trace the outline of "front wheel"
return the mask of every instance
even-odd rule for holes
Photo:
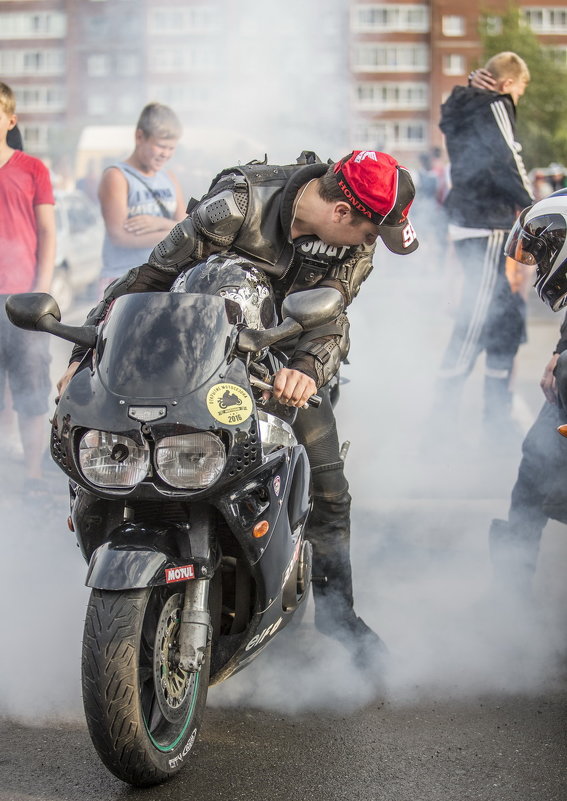
[[[160,783],[175,774],[186,762],[199,730],[207,696],[210,661],[210,644],[199,673],[189,673],[179,667],[179,634],[184,595],[172,588],[158,587],[117,592],[93,590],[88,605],[83,642],[82,667],[83,702],[91,739],[104,765],[120,779],[136,786],[147,786]]]

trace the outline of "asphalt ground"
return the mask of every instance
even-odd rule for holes
[[[0,738],[0,801],[143,798],[160,799],[367,799],[378,801],[564,801],[567,796],[565,724],[567,704],[566,640],[565,527],[553,522],[545,529],[532,599],[520,603],[492,579],[486,534],[491,518],[505,515],[520,455],[521,432],[526,430],[542,402],[538,381],[556,341],[560,319],[530,300],[529,339],[517,359],[515,413],[519,434],[499,443],[483,441],[481,426],[482,363],[471,377],[463,408],[460,441],[424,445],[435,368],[450,328],[453,308],[442,273],[431,271],[414,278],[409,266],[373,276],[352,309],[352,346],[349,366],[344,369],[338,418],[340,437],[352,441],[346,465],[354,502],[352,555],[357,611],[385,638],[391,654],[382,673],[360,674],[343,648],[313,630],[311,602],[299,630],[279,636],[249,668],[211,691],[203,730],[189,767],[170,783],[148,791],[132,791],[105,771],[91,746],[82,715],[79,677],[82,622],[88,593],[82,585],[86,568],[67,528],[64,475],[49,471],[51,498],[39,508],[21,495],[22,462],[4,449],[0,472],[4,489],[0,502],[4,563],[0,595]],[[54,377],[61,371],[68,349],[56,343],[52,349]]]

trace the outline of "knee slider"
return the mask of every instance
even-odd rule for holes
[[[313,492],[315,497],[333,499],[334,501],[343,500],[350,502],[350,496],[348,493],[349,486],[344,473],[344,466],[342,461],[315,466],[311,471]]]

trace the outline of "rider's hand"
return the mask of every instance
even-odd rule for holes
[[[301,408],[305,406],[309,398],[317,392],[317,387],[314,380],[311,377],[300,371],[287,368],[282,368],[275,374],[274,378],[272,396],[280,402],[285,405]],[[270,397],[270,392],[264,392],[263,394],[266,399]]]
[[[496,91],[497,82],[491,74],[491,73],[482,68],[480,68],[470,73],[469,77],[470,85],[476,88]]]
[[[61,397],[66,387],[78,368],[81,362],[77,361],[71,363],[68,367],[66,371],[57,383],[58,397]]]
[[[546,366],[540,383],[540,386],[544,394],[547,401],[553,404],[557,405],[557,396],[556,381],[554,371],[560,354],[554,353],[552,357]]]

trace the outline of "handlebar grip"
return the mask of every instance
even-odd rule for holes
[[[261,380],[255,376],[251,375],[249,378],[251,385],[257,387],[258,389],[270,391],[272,390],[272,384],[266,381]],[[307,405],[317,408],[321,405],[322,401],[322,397],[318,395],[314,394],[307,400]]]

